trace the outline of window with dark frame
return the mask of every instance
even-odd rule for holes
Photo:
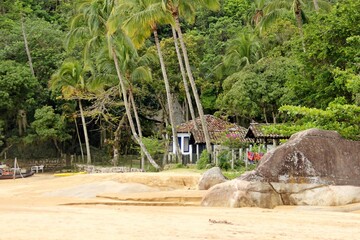
[[[184,152],[189,152],[189,142],[190,138],[188,137],[184,137]]]

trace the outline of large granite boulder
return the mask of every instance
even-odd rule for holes
[[[209,189],[202,201],[202,206],[243,207],[254,207],[273,208],[280,205],[336,206],[354,203],[360,203],[360,142],[345,140],[336,131],[326,131],[315,129],[310,129],[293,135],[288,142],[268,152],[263,158],[255,170],[244,174],[236,179],[216,185]]]
[[[202,206],[221,207],[252,207],[273,208],[279,205],[282,205],[282,201],[280,195],[275,192],[275,191],[269,183],[259,182],[251,182],[239,180],[235,179],[235,180],[228,181],[214,186],[208,190],[206,194],[203,198],[201,204]]]
[[[201,177],[198,184],[198,189],[201,190],[207,190],[213,186],[223,182],[228,181],[222,173],[220,168],[218,167],[213,167],[204,173]]]
[[[272,150],[265,154],[255,171],[244,174],[240,179],[250,181],[274,182],[297,183],[311,183],[337,185],[351,185],[360,186],[360,142],[343,139],[336,131],[328,131],[316,129],[310,129],[292,135],[288,142]]]
[[[273,208],[282,205],[300,205],[323,206],[337,206],[355,203],[360,203],[360,187],[350,186],[333,186],[317,184],[270,183],[268,182],[252,182],[235,179],[212,187],[203,198],[201,204],[202,206],[225,207],[250,207]]]

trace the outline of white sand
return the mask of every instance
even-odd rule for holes
[[[130,193],[141,192],[150,196],[161,190],[178,190],[195,189],[199,174],[179,174],[162,172],[164,173],[130,173],[81,175],[69,177],[56,178],[51,175],[39,174],[29,178],[13,180],[0,180],[0,239],[95,239],[244,239],[360,239],[360,206],[356,204],[350,206],[333,208],[287,207],[272,209],[248,208],[235,209],[225,208],[137,206],[105,205],[101,204],[89,205],[61,205],[69,203],[108,203],[113,200],[98,198],[94,196],[104,193]]]

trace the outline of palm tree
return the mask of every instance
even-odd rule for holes
[[[153,160],[151,156],[147,150],[144,144],[136,132],[134,124],[132,117],[130,106],[130,104],[127,98],[127,90],[125,84],[124,78],[123,78],[121,69],[120,68],[117,53],[112,43],[110,43],[111,50],[111,54],[113,58],[114,63],[118,77],[120,86],[122,92],[126,113],[133,136],[138,143],[140,145],[141,149],[147,157],[150,162],[156,169],[160,168],[157,163]],[[111,34],[107,37],[112,38]],[[111,39],[108,40],[111,41]]]
[[[265,8],[264,7],[265,15],[262,21],[262,27],[266,27],[279,17],[286,15],[289,11],[293,13],[299,30],[299,34],[302,41],[302,45],[304,53],[306,51],[304,39],[303,34],[303,25],[306,20],[306,16],[305,13],[304,8],[309,7],[314,7],[318,13],[319,7],[319,2],[324,10],[330,10],[330,4],[325,0],[323,1],[313,0],[313,5],[309,4],[312,0],[274,0],[269,2]]]
[[[188,83],[186,78],[186,74],[183,62],[182,57],[178,44],[178,40],[175,28],[172,25],[172,30],[174,41],[175,49],[177,54],[180,70],[182,77],[185,91],[186,97],[192,120],[194,121],[194,127],[197,132],[198,130],[198,126],[196,120],[195,122],[196,117],[194,109],[192,103],[191,95],[189,89]]]
[[[254,0],[251,5],[251,12],[249,17],[250,23],[256,27],[258,27],[261,22],[263,17],[264,17],[264,7],[265,7],[268,0]]]
[[[260,42],[257,37],[254,33],[243,31],[245,32],[240,33],[236,38],[229,42],[226,53],[224,57],[223,63],[226,69],[231,73],[239,71],[246,65],[254,63],[261,59],[262,55]]]
[[[127,98],[127,91],[123,75],[124,69],[126,66],[126,60],[127,58],[137,53],[133,49],[133,44],[121,30],[114,28],[109,23],[109,19],[114,19],[111,17],[113,14],[114,0],[79,0],[77,11],[80,13],[75,16],[72,22],[73,30],[69,35],[69,39],[76,35],[84,36],[84,35],[90,38],[87,42],[85,49],[85,58],[87,61],[89,55],[88,53],[90,50],[97,51],[98,43],[104,44],[104,40],[108,49],[109,57],[112,59],[116,69],[116,74],[119,81],[119,90],[123,98],[127,117],[131,128],[132,133],[137,143],[138,143],[152,165],[158,169],[160,168],[152,158],[142,141],[136,132],[132,118],[131,110],[129,102]],[[122,61],[120,66],[118,58],[120,55]],[[80,27],[76,28],[78,23],[80,23]]]
[[[165,64],[162,53],[159,39],[157,31],[157,22],[164,22],[168,23],[171,18],[163,11],[161,7],[160,2],[152,0],[147,0],[143,1],[135,0],[130,1],[121,1],[121,4],[119,4],[118,9],[126,9],[126,11],[129,11],[130,15],[126,21],[124,27],[129,34],[132,38],[135,43],[140,46],[144,41],[148,36],[149,38],[151,32],[153,33],[157,50],[166,91],[168,107],[169,116],[175,150],[178,160],[181,160],[181,154],[177,139],[177,135],[175,119],[174,115],[173,100],[171,92]]]
[[[173,16],[175,28],[177,33],[181,48],[189,81],[191,86],[197,107],[199,114],[204,135],[206,143],[207,152],[212,153],[211,143],[206,121],[204,114],[202,105],[200,99],[192,73],[189,61],[186,47],[184,42],[179,19],[180,15],[184,16],[187,20],[194,21],[195,11],[196,7],[204,6],[210,9],[215,10],[219,8],[219,4],[218,0],[163,0],[162,1],[163,8],[167,10]]]
[[[87,155],[87,164],[91,164],[91,158],[90,147],[87,129],[82,102],[83,99],[87,99],[86,95],[87,91],[87,83],[85,79],[85,75],[88,71],[88,69],[84,69],[82,65],[78,61],[72,60],[63,63],[59,70],[53,75],[49,83],[52,90],[55,91],[60,89],[62,93],[63,98],[67,100],[73,99],[77,100],[80,112],[81,121],[82,121],[84,135]]]

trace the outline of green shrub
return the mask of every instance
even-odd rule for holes
[[[210,154],[206,151],[208,150],[204,150],[201,154],[199,160],[197,162],[197,169],[205,169],[208,164],[210,164]]]
[[[225,170],[226,171],[231,168],[230,162],[231,158],[231,152],[227,150],[224,150],[220,152],[218,156],[219,166],[220,168]]]

